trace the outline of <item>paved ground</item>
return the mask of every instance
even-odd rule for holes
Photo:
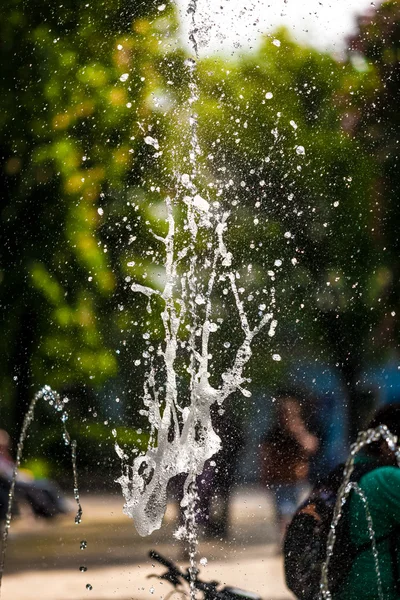
[[[147,538],[140,538],[134,528],[132,521],[122,514],[122,499],[118,496],[83,496],[82,503],[84,512],[82,525],[76,526],[73,522],[73,516],[46,523],[22,519],[12,526],[2,590],[1,600],[80,600],[87,597],[93,600],[163,600],[172,589],[168,583],[147,576],[162,573],[164,569],[148,559],[148,550],[154,549],[178,562],[181,567],[187,566],[185,553],[181,543],[174,539],[173,534],[176,524],[176,511],[173,506],[169,506],[166,522],[162,529]],[[271,503],[262,491],[253,488],[237,490],[232,503],[229,540],[202,541],[199,546],[199,558],[207,558],[207,565],[201,568],[201,577],[257,592],[266,600],[288,600],[292,598],[284,584],[281,558],[276,552],[276,534]],[[84,539],[87,543],[86,549],[80,551],[80,543]],[[86,572],[80,572],[80,566],[88,567]],[[92,586],[91,590],[86,589],[87,584]],[[175,593],[172,598],[182,597]]]

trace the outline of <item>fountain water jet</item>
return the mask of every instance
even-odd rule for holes
[[[210,410],[214,402],[221,406],[226,398],[236,390],[241,390],[246,397],[251,394],[241,386],[246,380],[243,374],[244,368],[251,357],[251,345],[254,338],[272,319],[272,313],[266,313],[252,328],[237,288],[237,274],[232,267],[232,256],[226,247],[223,236],[227,226],[228,213],[196,210],[193,197],[186,197],[187,211],[187,222],[192,238],[196,238],[199,228],[209,228],[214,239],[212,259],[207,280],[203,286],[189,266],[189,271],[178,276],[178,264],[190,253],[188,248],[178,250],[175,246],[176,228],[173,212],[173,201],[169,198],[165,199],[168,215],[168,232],[165,238],[156,238],[165,245],[166,257],[165,289],[161,291],[134,283],[132,289],[149,297],[155,296],[165,305],[161,314],[165,335],[164,347],[159,349],[158,354],[162,358],[166,379],[163,397],[157,387],[155,366],[151,367],[144,385],[144,402],[151,427],[151,441],[147,452],[135,458],[131,467],[127,462],[127,456],[117,444],[116,449],[123,462],[123,475],[117,480],[121,485],[126,502],[124,512],[134,519],[137,530],[142,535],[147,535],[161,526],[167,500],[167,484],[172,477],[187,472],[183,505],[187,504],[188,485],[202,472],[204,465],[220,448],[220,441],[212,426]],[[216,324],[212,322],[212,295],[217,275],[229,284],[239,318],[243,338],[230,368],[221,375],[221,384],[216,388],[209,383],[210,338],[217,330]],[[178,399],[176,363],[178,344],[182,347],[182,340],[188,355],[188,370],[190,377],[190,406],[182,408]],[[190,295],[196,299],[190,305],[197,308],[195,313],[187,314],[187,300]],[[186,325],[191,318],[189,342],[179,336],[187,331]]]
[[[320,587],[322,600],[331,600],[332,596],[329,590],[329,576],[328,578],[329,565],[334,552],[334,547],[336,539],[336,531],[340,520],[343,514],[343,508],[350,495],[352,489],[359,495],[363,503],[366,513],[369,534],[372,544],[372,549],[377,577],[378,583],[378,591],[379,599],[383,600],[381,580],[379,567],[378,554],[372,520],[367,499],[360,487],[350,480],[353,472],[355,457],[364,447],[369,445],[382,439],[387,443],[389,449],[394,453],[397,464],[400,468],[400,448],[398,444],[397,436],[393,435],[385,425],[381,425],[375,429],[369,429],[359,433],[358,437],[355,443],[351,445],[350,455],[346,463],[343,474],[343,480],[338,493],[333,518],[328,536],[326,550],[326,558],[322,566],[321,581]]]
[[[157,353],[161,360],[160,366],[152,359],[144,384],[144,413],[148,418],[151,430],[149,446],[146,452],[136,457],[131,465],[125,452],[116,443],[116,450],[122,461],[123,472],[119,480],[125,499],[124,513],[133,518],[140,536],[147,535],[161,526],[167,503],[167,485],[171,478],[186,472],[182,506],[187,507],[190,499],[189,489],[195,489],[195,478],[202,473],[205,464],[220,448],[220,439],[213,429],[210,411],[212,404],[222,405],[225,399],[238,389],[246,396],[252,395],[241,386],[246,382],[243,371],[251,356],[251,345],[256,335],[274,318],[271,313],[264,314],[255,325],[251,325],[237,286],[240,275],[233,266],[233,257],[226,247],[224,236],[227,229],[229,212],[221,211],[220,204],[200,195],[198,187],[198,157],[201,153],[197,132],[197,116],[193,109],[199,95],[196,79],[196,60],[189,57],[185,62],[189,75],[189,122],[190,126],[189,153],[190,174],[177,174],[176,197],[165,197],[167,232],[164,237],[152,233],[156,241],[165,247],[165,281],[163,290],[135,283],[130,287],[133,291],[162,302],[161,316],[165,338]],[[219,327],[213,320],[213,292],[217,281],[226,281],[231,293],[243,337],[230,368],[223,372],[219,386],[210,385],[210,340]],[[186,352],[186,370],[189,375],[189,406],[182,407],[177,388],[177,350]],[[187,12],[191,18],[189,37],[196,58],[198,53],[195,16],[197,5],[196,0],[190,0]],[[165,386],[160,388],[156,377],[162,371],[165,375]],[[207,248],[205,255],[196,251],[201,244]]]
[[[7,511],[2,539],[2,543],[0,565],[0,595],[5,562],[8,538],[12,517],[12,509],[18,472],[22,458],[23,449],[28,430],[34,418],[34,412],[36,405],[39,400],[43,399],[59,413],[61,413],[61,420],[63,428],[63,439],[66,446],[70,446],[73,475],[74,498],[77,504],[77,512],[75,518],[75,524],[80,524],[82,519],[83,512],[80,501],[80,496],[78,484],[78,476],[76,460],[76,450],[77,444],[75,440],[72,440],[66,426],[68,415],[64,405],[69,402],[67,398],[61,399],[59,394],[46,385],[38,392],[34,396],[25,415],[17,447],[17,453],[10,487]]]

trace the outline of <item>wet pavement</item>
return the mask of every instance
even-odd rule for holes
[[[94,600],[141,600],[164,599],[173,588],[169,583],[147,576],[163,574],[163,567],[148,558],[149,549],[153,549],[175,561],[183,568],[187,567],[187,559],[182,543],[173,537],[177,522],[177,508],[169,504],[165,524],[162,529],[145,538],[138,536],[131,520],[122,513],[123,499],[118,495],[91,495],[82,497],[83,522],[75,526],[73,514],[49,522],[37,521],[24,517],[12,525],[1,596],[2,600],[80,600],[85,597]],[[226,585],[235,586],[258,593],[266,600],[289,600],[293,598],[284,585],[282,559],[277,552],[276,534],[272,504],[269,497],[260,488],[241,488],[235,492],[231,506],[231,523],[227,540],[204,540],[199,543],[199,558],[207,558],[207,564],[201,567],[201,579],[217,580]],[[82,541],[87,542],[86,549],[80,550]],[[171,598],[183,597],[175,592]],[[82,573],[79,567],[87,567]],[[89,584],[93,589],[85,588]]]

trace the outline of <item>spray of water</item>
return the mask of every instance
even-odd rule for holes
[[[164,332],[164,342],[158,347],[158,365],[153,358],[144,383],[144,414],[148,417],[150,428],[150,442],[146,452],[136,457],[131,465],[125,452],[116,443],[116,450],[122,461],[123,471],[119,479],[125,499],[124,512],[134,519],[135,525],[140,535],[147,535],[160,527],[166,509],[168,481],[179,474],[187,474],[182,505],[187,508],[191,502],[196,478],[203,471],[204,465],[220,448],[220,440],[213,428],[211,417],[211,406],[215,404],[221,406],[226,398],[238,389],[247,397],[251,393],[242,387],[245,382],[244,369],[252,354],[251,347],[253,340],[272,318],[270,313],[263,314],[255,324],[251,324],[238,288],[239,272],[233,267],[234,259],[225,242],[229,213],[221,211],[220,202],[213,202],[211,197],[199,194],[198,173],[198,157],[201,153],[197,132],[197,117],[194,106],[200,95],[196,81],[197,31],[195,18],[197,5],[196,0],[190,0],[188,8],[191,24],[189,35],[192,44],[194,57],[185,61],[189,74],[189,122],[190,128],[189,173],[177,174],[176,195],[165,199],[167,232],[165,237],[153,234],[155,239],[164,249],[165,280],[163,290],[134,283],[131,290],[161,304],[161,316]],[[226,295],[230,292],[241,332],[241,339],[230,367],[221,375],[219,384],[211,385],[211,340],[220,327],[214,320],[213,291],[222,281],[226,286]],[[178,358],[180,364],[186,354],[186,371],[189,377],[189,401],[185,407],[178,393]],[[165,380],[160,384],[160,372]]]
[[[29,428],[34,418],[34,412],[37,402],[42,399],[57,411],[61,416],[61,420],[63,428],[63,439],[66,446],[70,446],[73,474],[74,496],[78,508],[75,518],[75,523],[80,525],[82,518],[82,509],[80,501],[76,460],[76,441],[72,440],[66,426],[68,415],[65,406],[68,401],[67,397],[62,400],[58,393],[54,391],[48,386],[44,386],[33,398],[24,419],[17,447],[17,451],[9,493],[7,512],[2,537],[2,543],[0,569],[0,595],[5,562],[8,538],[12,517],[12,510],[19,467],[21,462],[24,445]]]

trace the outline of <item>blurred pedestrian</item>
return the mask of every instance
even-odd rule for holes
[[[309,431],[303,416],[301,403],[295,396],[285,395],[278,398],[276,424],[273,428],[265,437],[261,445],[261,471],[263,484],[272,492],[275,502],[276,514],[281,536],[283,537],[286,527],[305,493],[308,489],[308,479],[310,464],[310,458],[318,451],[319,441],[316,435]]]

